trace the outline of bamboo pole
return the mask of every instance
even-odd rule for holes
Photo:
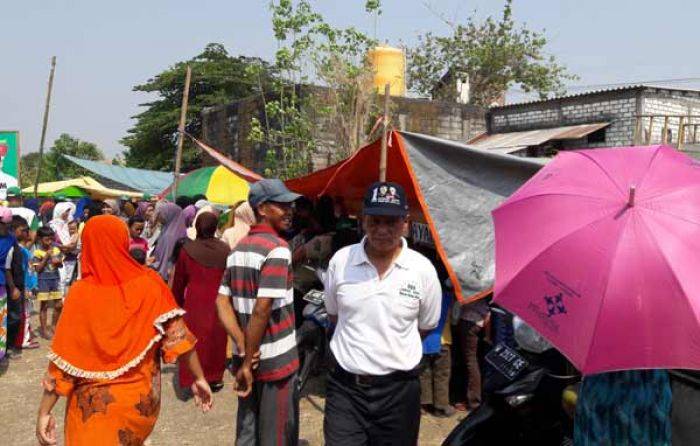
[[[679,125],[679,129],[677,141],[677,148],[680,149],[683,143],[684,137],[684,117],[682,116],[678,119],[680,120]]]
[[[651,145],[653,130],[653,128],[654,116],[650,116],[649,118],[648,135],[647,133],[646,145]]]
[[[665,115],[662,133],[662,143],[664,144],[668,143],[668,131],[669,117]]]
[[[190,83],[191,79],[191,67],[188,65],[186,69],[185,85],[184,85],[180,119],[178,129],[178,139],[175,163],[174,178],[172,194],[173,196],[173,201],[175,201],[177,197],[177,191],[179,180],[181,165],[182,152],[183,148],[186,119],[188,104]]]
[[[54,55],[51,60],[51,67],[47,91],[43,120],[39,151],[39,156],[35,181],[34,186],[34,198],[37,198],[38,194],[38,186],[41,174],[43,161],[43,157],[48,121],[50,106],[50,102],[52,91],[56,62],[56,58]]]
[[[385,86],[384,99],[383,131],[382,138],[380,158],[379,178],[382,182],[386,181],[387,161],[387,150],[388,128],[390,93],[390,85],[388,82]]]

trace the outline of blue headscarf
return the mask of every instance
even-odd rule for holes
[[[84,210],[90,206],[91,206],[92,202],[92,200],[88,197],[82,197],[76,204],[75,219],[81,221],[84,219],[83,214],[84,214]]]

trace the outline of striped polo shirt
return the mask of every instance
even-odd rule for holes
[[[259,367],[255,373],[255,379],[259,381],[274,381],[282,379],[292,374],[298,369],[299,363],[296,345],[295,322],[292,280],[291,253],[286,242],[269,225],[254,225],[250,230],[248,236],[242,239],[228,258],[219,293],[230,297],[240,324],[245,329],[249,323],[257,297],[274,299],[270,319],[262,340],[260,348],[261,355]]]

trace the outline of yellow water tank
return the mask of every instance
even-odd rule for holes
[[[369,56],[374,73],[374,85],[377,89],[379,93],[383,93],[385,88],[386,83],[390,83],[390,92],[392,96],[404,96],[406,92],[405,74],[406,66],[406,60],[404,52],[402,49],[385,46],[378,46],[369,51]]]

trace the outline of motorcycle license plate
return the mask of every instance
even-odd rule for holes
[[[303,300],[312,303],[316,305],[322,305],[324,302],[324,295],[323,291],[315,290],[311,290],[303,296]]]
[[[502,344],[497,344],[485,357],[486,361],[505,377],[511,380],[516,378],[520,373],[528,367],[528,362],[516,351]]]

